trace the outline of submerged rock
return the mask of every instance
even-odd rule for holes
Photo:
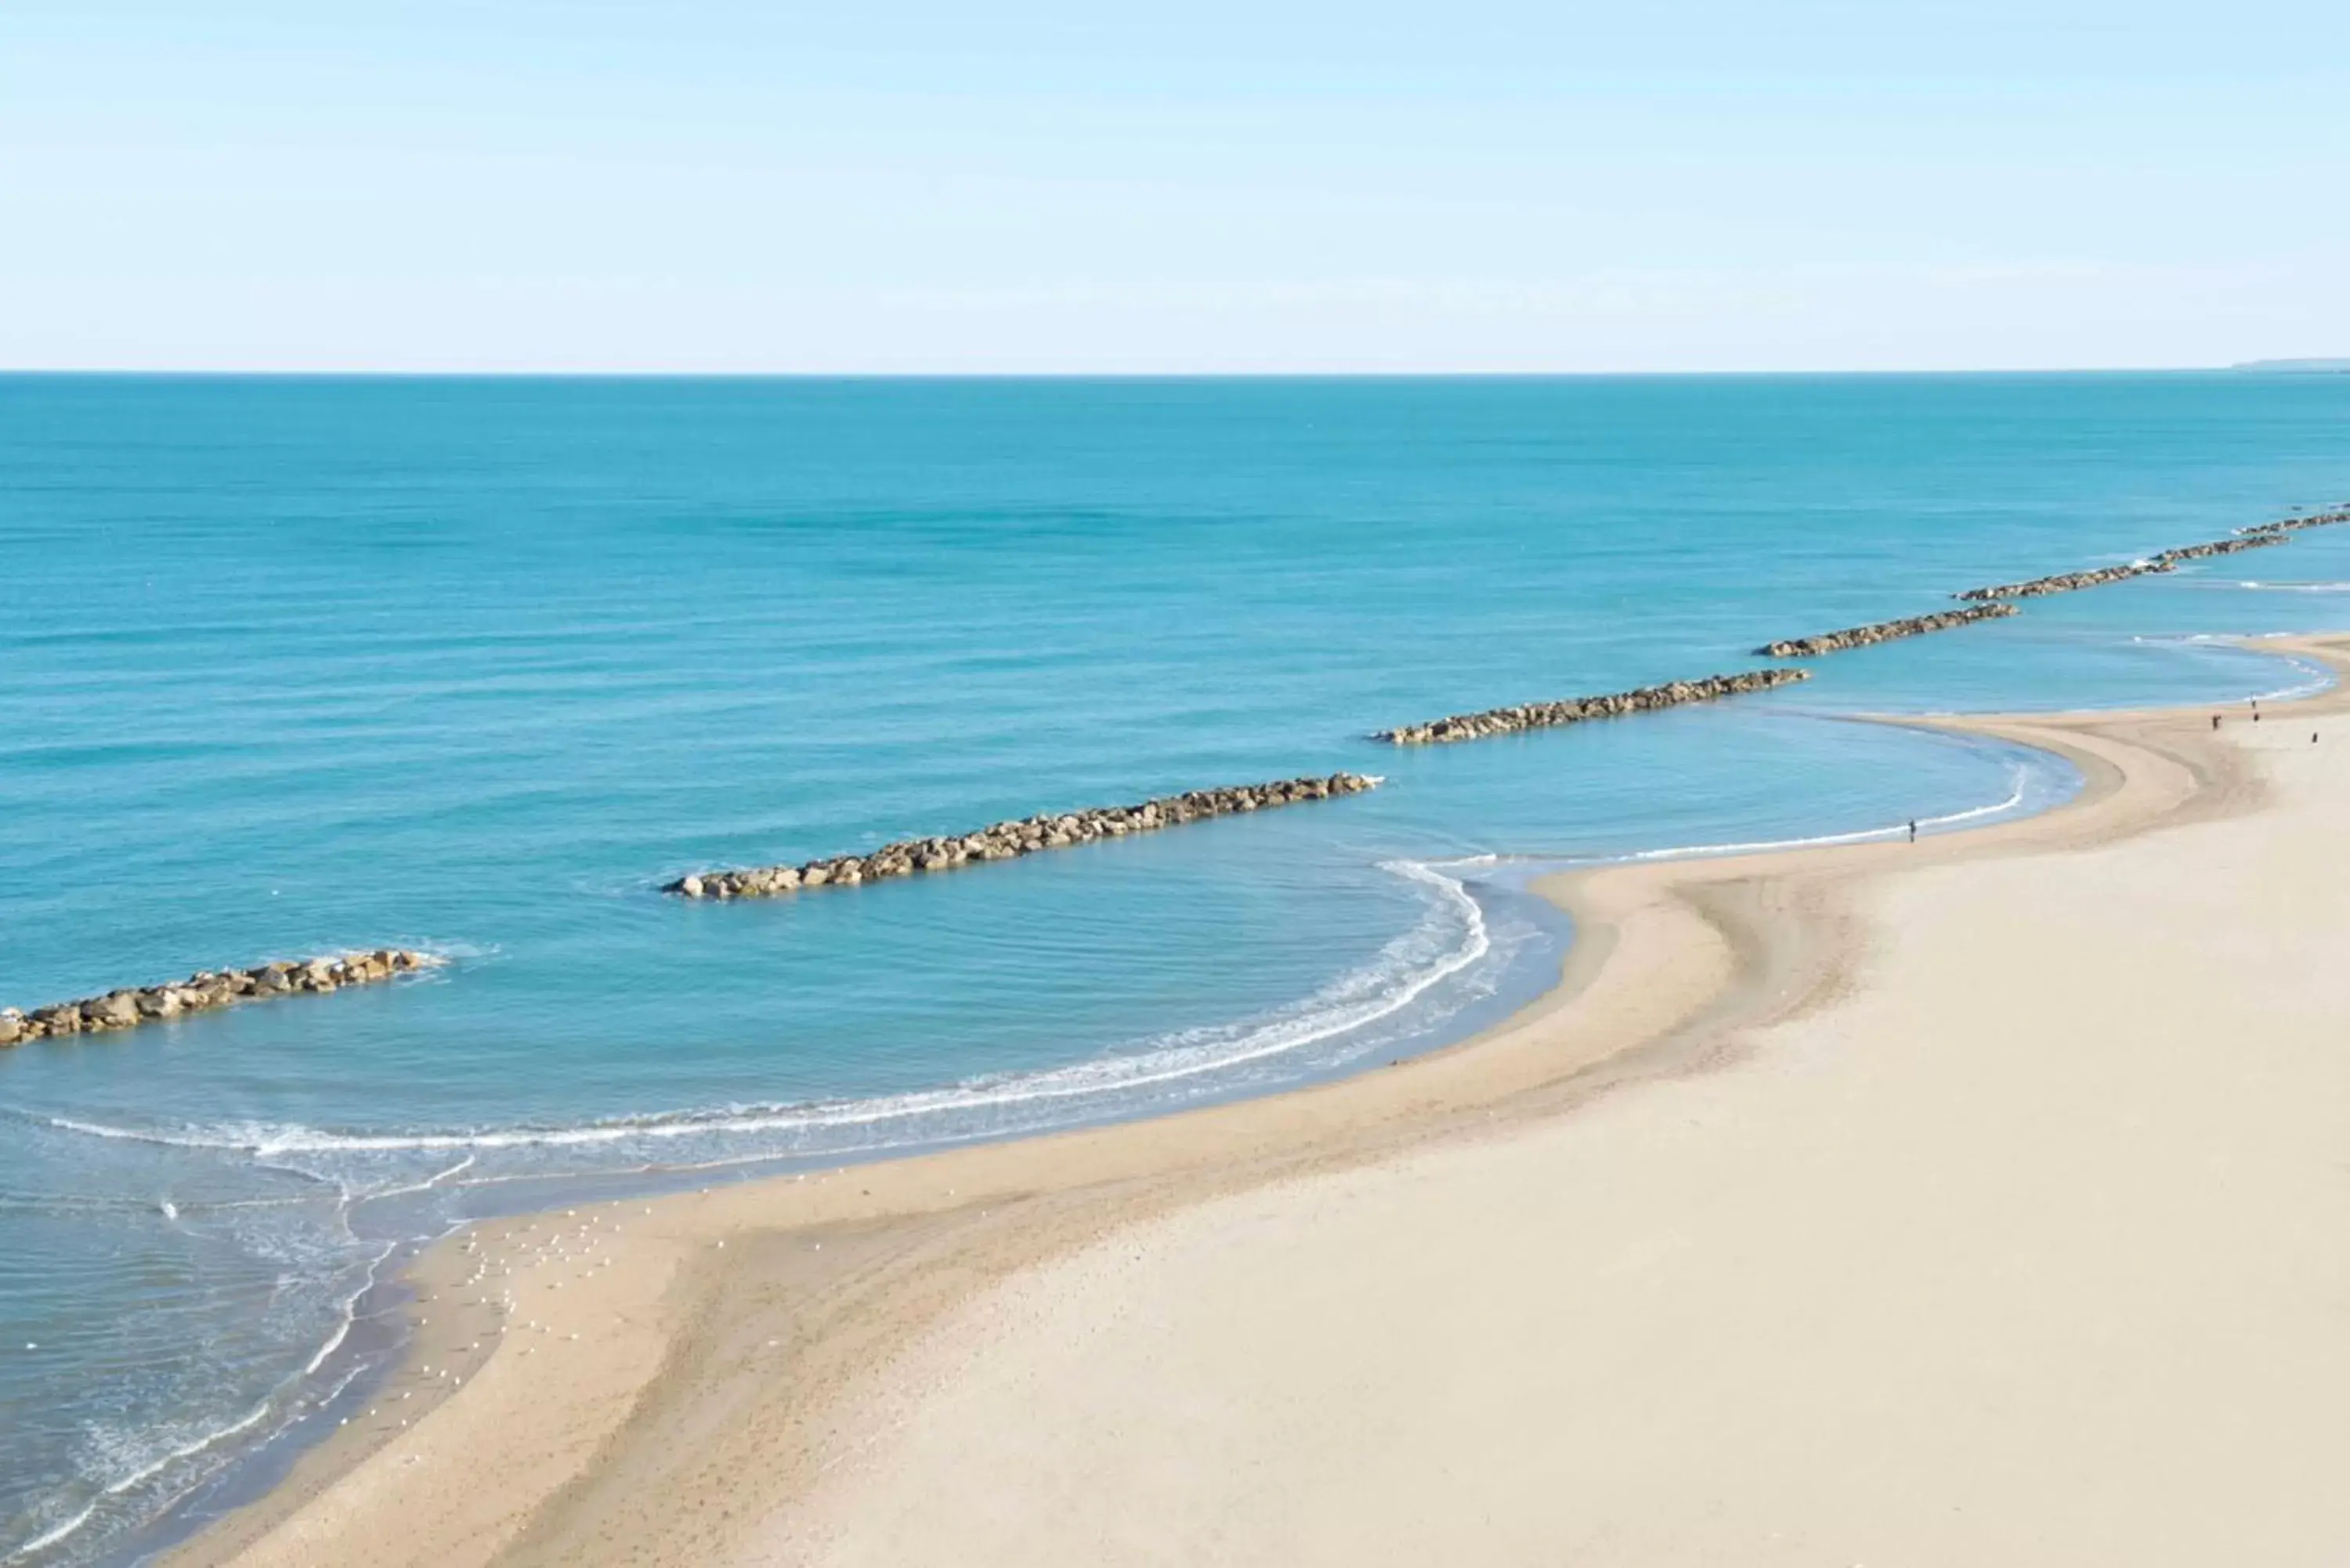
[[[1679,681],[1605,695],[1520,705],[1455,715],[1378,732],[1372,738],[1396,744],[1448,743],[1664,709],[1763,690],[1809,679],[1808,670],[1772,669]]]
[[[974,833],[894,842],[864,856],[831,857],[801,864],[701,872],[681,877],[661,887],[664,892],[689,898],[756,898],[827,886],[854,887],[869,881],[949,870],[975,862],[1003,859],[1264,808],[1360,793],[1375,788],[1380,781],[1368,775],[1342,773],[1324,777],[1307,777],[1196,792],[1127,805],[1049,814],[993,824]]]
[[[403,973],[439,966],[446,961],[433,955],[407,950],[385,949],[318,957],[298,964],[275,961],[245,970],[201,971],[179,982],[141,989],[120,989],[99,996],[41,1007],[27,1014],[14,1009],[0,1010],[0,1048],[32,1040],[130,1028],[147,1023],[166,1021],[252,999],[264,999],[305,991],[323,994],[351,985],[372,983]]]

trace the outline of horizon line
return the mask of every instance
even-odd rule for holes
[[[753,369],[299,368],[0,366],[0,379],[543,380],[1065,381],[1350,380],[1357,381],[1639,379],[2167,375],[2263,372],[2295,375],[2350,375],[2350,359],[2309,357],[2202,364],[1931,368],[1618,369],[1196,369],[835,370]]]

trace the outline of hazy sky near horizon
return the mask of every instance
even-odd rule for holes
[[[321,0],[7,0],[0,5],[0,368],[771,371],[1675,370],[2186,365],[2350,351],[2350,6],[2314,4],[1230,4],[1137,9],[1011,0],[986,8],[909,0],[855,5]]]

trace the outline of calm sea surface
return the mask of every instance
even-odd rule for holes
[[[2309,685],[2312,670],[2213,644],[2213,635],[2338,628],[2350,614],[2350,527],[2157,579],[2031,604],[2022,618],[1823,660],[1809,685],[1720,706],[1461,747],[1392,752],[1365,732],[1450,711],[1749,667],[1760,640],[1941,607],[1957,587],[2125,559],[2350,494],[2350,377],[2178,376],[1025,382],[0,379],[0,1004],[26,1006],[216,966],[366,944],[429,946],[454,961],[430,979],[0,1054],[0,1562],[81,1563],[134,1554],[247,1485],[391,1352],[385,1272],[410,1244],[470,1215],[608,1184],[697,1180],[1155,1111],[1325,1076],[1451,1040],[1536,992],[1572,935],[1522,888],[1538,863],[1984,819],[2059,800],[2076,782],[2048,759],[1844,720],[1847,712],[2218,701]],[[684,906],[650,889],[684,868],[802,858],[1050,809],[1343,767],[1387,775],[1378,793],[927,879],[755,905]]]

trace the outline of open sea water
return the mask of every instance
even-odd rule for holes
[[[2230,701],[2319,684],[2316,671],[2213,639],[2342,627],[2350,610],[2350,526],[2149,580],[2028,604],[2022,618],[1820,659],[1809,684],[1719,705],[1456,747],[1392,750],[1367,732],[1441,713],[1748,668],[1759,641],[1946,607],[1955,588],[2127,559],[2350,494],[2350,376],[2184,374],[2015,377],[1026,381],[0,379],[0,1005],[32,1005],[204,969],[366,944],[432,948],[448,968],[386,986],[0,1053],[0,1562],[47,1564],[132,1559],[248,1490],[396,1352],[390,1272],[414,1243],[471,1216],[577,1192],[709,1180],[1177,1108],[1332,1075],[1455,1040],[1539,992],[1573,934],[1523,888],[1534,867],[1665,850],[1951,826],[2045,806],[2078,783],[2052,758],[1851,721],[1850,713]],[[652,891],[683,869],[803,858],[1051,809],[1343,768],[1386,775],[1379,792],[926,878],[756,904],[689,905]]]

